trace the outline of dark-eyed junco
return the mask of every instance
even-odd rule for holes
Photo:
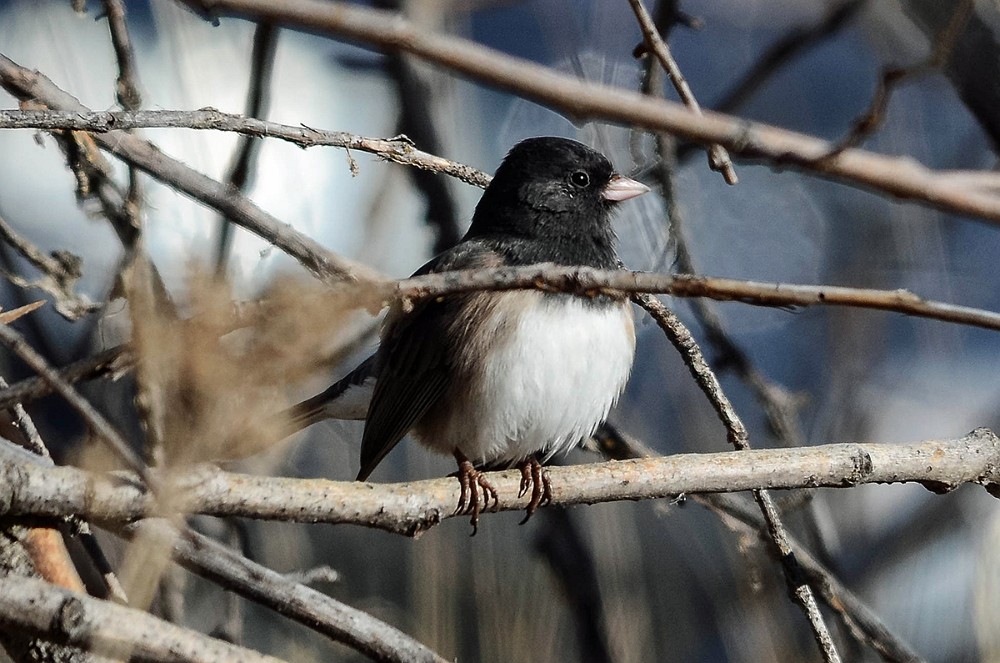
[[[455,455],[463,488],[458,511],[471,513],[474,528],[479,514],[498,495],[479,470],[517,465],[522,471],[521,491],[533,490],[526,517],[550,497],[548,481],[541,464],[587,439],[606,416],[625,386],[633,361],[635,342],[632,312],[627,298],[602,295],[592,298],[537,291],[483,292],[427,300],[406,313],[399,307],[389,312],[378,351],[338,383],[292,409],[296,430],[327,418],[366,419],[358,480],[365,480],[407,432],[429,449]],[[611,269],[619,268],[611,217],[616,204],[649,191],[645,185],[615,173],[605,156],[571,139],[543,137],[524,140],[509,151],[477,206],[469,231],[455,247],[438,255],[415,273],[543,263]]]

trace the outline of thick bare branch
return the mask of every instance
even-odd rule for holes
[[[564,505],[670,497],[681,494],[743,491],[763,488],[778,489],[850,486],[869,483],[919,482],[940,491],[968,483],[979,483],[991,489],[1000,479],[1000,440],[988,429],[979,429],[962,438],[895,445],[867,444],[838,444],[806,448],[754,450],[705,454],[683,454],[666,457],[549,468],[553,504]],[[460,485],[453,477],[397,484],[380,484],[241,475],[201,465],[169,487],[177,496],[172,505],[183,512],[302,522],[353,523],[413,536],[453,515],[460,496]],[[98,522],[122,523],[146,517],[156,507],[155,500],[134,482],[112,476],[94,475],[72,467],[37,467],[0,447],[0,514],[60,517],[73,514]],[[521,476],[516,470],[488,474],[500,494],[500,510],[524,510],[530,496],[517,497]]]
[[[322,593],[307,587],[248,559],[217,542],[189,530],[178,535],[169,523],[160,519],[144,520],[137,528],[167,545],[173,545],[175,559],[188,569],[248,599],[266,606],[322,634],[347,645],[375,660],[396,663],[445,663],[443,658],[395,628]]]
[[[0,628],[0,653],[5,653],[15,662],[28,661],[35,663],[95,663],[84,652],[37,637],[18,628]],[[28,540],[31,530],[26,526],[14,524],[8,521],[0,529],[0,576],[40,578],[40,573],[28,544]]]
[[[47,639],[103,654],[133,656],[138,660],[179,662],[183,661],[213,663],[224,660],[234,660],[265,663],[279,663],[280,659],[264,655],[167,623],[146,613],[58,588],[38,579],[9,575],[0,577],[0,624]]]
[[[561,112],[575,120],[598,119],[655,131],[667,131],[703,144],[719,143],[735,156],[763,160],[780,167],[791,167],[902,199],[918,201],[929,206],[1000,223],[1000,196],[996,191],[1000,175],[993,174],[993,186],[981,187],[975,182],[947,177],[949,173],[932,170],[910,158],[898,158],[857,149],[848,149],[831,159],[825,159],[832,146],[828,141],[761,123],[707,111],[700,117],[682,105],[619,88],[581,81],[530,61],[512,57],[461,38],[428,32],[397,14],[340,3],[333,4],[319,0],[184,0],[187,4],[213,15],[236,14],[377,45],[388,50],[407,52],[488,85],[507,90]]]

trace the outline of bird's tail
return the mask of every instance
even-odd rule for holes
[[[328,418],[325,412],[327,390],[319,394],[303,401],[286,410],[283,416],[287,424],[286,437]]]
[[[365,419],[375,380],[375,359],[374,355],[363,362],[349,374],[319,394],[303,401],[285,411],[284,416],[287,426],[286,437],[326,419],[357,420]]]

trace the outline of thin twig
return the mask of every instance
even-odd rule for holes
[[[717,357],[716,364],[724,369],[732,369],[751,389],[764,410],[771,430],[787,446],[799,446],[803,438],[797,418],[798,400],[782,386],[771,380],[755,367],[746,353],[727,332],[716,309],[708,299],[699,297],[691,301],[691,307]],[[667,206],[667,216],[671,231],[670,235],[676,249],[675,271],[688,274],[698,273],[688,242],[685,219],[677,199],[675,184],[677,141],[666,132],[656,132],[654,136],[658,161],[655,171],[659,180],[661,192]],[[653,75],[655,68],[651,59],[647,64],[647,73],[643,85],[644,93],[654,95],[662,94],[662,78]],[[657,11],[667,13],[668,17],[672,11],[670,3],[661,2]]]
[[[80,360],[59,369],[55,369],[60,379],[66,383],[71,384],[108,375],[114,376],[130,369],[133,364],[134,358],[128,346],[118,346]],[[54,389],[50,383],[37,375],[22,380],[8,387],[0,389],[0,410],[9,407],[16,403],[27,403],[53,393]]]
[[[557,267],[550,264],[516,268],[498,268],[443,273],[410,278],[398,282],[395,295],[400,298],[426,298],[479,290],[523,288],[534,288],[593,296],[602,292],[657,293],[685,297],[707,297],[723,301],[732,300],[767,306],[837,305],[876,309],[1000,330],[1000,313],[923,300],[908,292],[835,287],[768,284],[702,277]],[[56,374],[65,384],[128,371],[135,359],[125,346],[107,350],[58,370]],[[54,392],[53,384],[40,377],[32,377],[0,391],[0,408],[37,399]]]
[[[47,523],[32,523],[18,528],[16,522],[8,521],[0,531],[0,573],[15,572],[12,559],[2,559],[14,552],[8,548],[5,554],[4,548],[8,546],[19,546],[29,558],[34,574],[48,581],[68,589],[82,591],[83,583],[69,556],[60,529]],[[10,435],[10,441],[0,438],[0,444],[17,444],[49,465],[53,464],[51,456],[31,418],[21,404],[12,407],[13,420],[22,435]],[[0,387],[7,387],[6,381],[0,376]],[[23,532],[23,536],[18,536],[18,532]]]
[[[260,22],[255,29],[251,57],[251,72],[245,107],[245,116],[253,118],[262,118],[268,114],[270,91],[270,82],[278,39],[278,28],[268,22]],[[237,146],[226,181],[239,192],[245,195],[252,182],[261,144],[251,136],[244,133]],[[220,225],[215,258],[216,274],[224,274],[234,235],[234,226],[224,215],[220,220]]]
[[[821,163],[832,147],[828,142],[736,119],[725,121],[717,113],[700,117],[710,131],[708,138],[715,138],[733,152],[749,158],[765,159],[776,165],[794,163],[823,175],[847,177],[843,172],[845,165],[856,184],[935,207],[1000,222],[1000,177],[996,173],[979,171],[932,171],[909,159],[894,158],[855,149],[845,151],[836,159]],[[491,178],[477,169],[415,149],[405,138],[379,139],[300,126],[296,127],[223,113],[214,109],[187,111],[94,112],[81,106],[71,97],[44,78],[43,90],[32,88],[28,96],[43,94],[40,98],[52,106],[72,106],[73,110],[0,110],[0,128],[72,129],[114,136],[118,128],[166,127],[230,131],[249,135],[281,139],[306,147],[325,145],[372,153],[388,161],[450,175],[475,186],[485,187]],[[35,82],[36,74],[20,67],[0,55],[0,84],[16,94],[21,90],[23,95]],[[105,137],[101,146],[116,154],[115,141]],[[636,122],[638,126],[654,131],[664,129],[658,124]]]
[[[164,154],[154,145],[121,131],[113,131],[103,134],[85,134],[102,148],[200,202],[216,209],[257,235],[293,256],[308,270],[319,277],[327,280],[364,279],[373,277],[373,270],[361,264],[336,255],[308,236],[281,222],[223,184],[188,167],[179,161]],[[52,107],[79,112],[90,112],[79,101],[56,86],[47,77],[19,66],[0,54],[0,85],[19,98],[34,99]]]
[[[892,663],[923,663],[924,659],[906,642],[893,633],[874,611],[849,589],[842,584],[834,573],[823,565],[805,546],[789,535],[788,543],[796,552],[796,560],[800,568],[811,579],[811,584],[828,607],[839,615],[851,628],[851,633],[880,654],[885,661]],[[760,515],[730,495],[715,494],[711,495],[693,495],[693,499],[714,512],[726,515],[743,524],[747,531],[764,540],[765,524]]]
[[[681,355],[695,380],[715,410],[726,429],[729,442],[743,454],[750,451],[748,431],[725,394],[717,378],[711,370],[692,335],[676,316],[652,295],[636,295],[632,299],[649,312]],[[818,646],[826,663],[837,663],[841,660],[809,584],[805,581],[800,572],[786,531],[769,491],[757,487],[752,493],[762,513],[772,542],[776,551],[792,595],[803,611],[809,623]]]
[[[220,611],[219,623],[212,629],[212,635],[238,644],[242,641],[244,632],[243,603],[239,594],[234,592],[227,592],[225,604]],[[212,545],[229,550],[231,555],[240,556],[253,563],[253,558],[249,549],[249,524],[245,519],[230,518],[221,521],[226,530],[226,542],[211,540]],[[203,536],[188,527],[186,533],[189,538]],[[301,581],[288,578],[294,582]]]
[[[84,521],[74,523],[75,532],[82,546],[94,564],[104,583],[109,598],[121,605],[128,605],[128,598],[124,588],[119,580],[104,551],[88,523]]]
[[[20,402],[14,402],[11,407],[14,415],[14,422],[23,434],[23,439],[12,439],[11,441],[33,453],[43,458],[51,460],[51,456],[32,420]],[[8,389],[9,385],[4,378],[0,376],[0,389],[4,390]],[[0,406],[0,410],[6,409]]]
[[[77,535],[101,576],[108,594],[112,599],[122,604],[127,604],[127,598],[123,589],[87,522],[75,517],[71,519],[72,530],[71,534]],[[46,465],[52,465],[52,459],[49,451],[41,437],[31,418],[20,403],[16,403],[11,406],[15,416],[14,421],[24,434],[27,445],[23,447],[44,461]],[[0,388],[7,388],[9,384],[0,376]],[[16,438],[12,443],[21,443]]]
[[[196,110],[147,110],[134,112],[77,110],[0,110],[0,129],[80,130],[101,134],[119,130],[145,128],[179,128],[183,129],[229,131],[256,138],[273,138],[286,141],[304,148],[320,146],[338,147],[373,154],[384,160],[450,176],[475,186],[486,187],[491,177],[474,168],[417,149],[406,136],[386,139],[367,137],[345,132],[329,131],[301,125],[294,126],[223,112],[209,107]],[[54,104],[63,105],[55,96],[45,95]]]
[[[128,444],[108,421],[48,364],[48,362],[29,345],[20,334],[8,326],[0,325],[0,341],[34,371],[81,416],[95,435],[108,444],[112,451],[125,463],[126,467],[146,479],[146,467]]]
[[[74,321],[99,308],[84,295],[77,294],[74,289],[82,274],[81,268],[82,262],[79,257],[67,251],[56,251],[47,255],[19,234],[0,216],[0,237],[43,274],[40,279],[32,281],[14,274],[6,274],[7,278],[17,285],[24,288],[38,288],[52,295],[55,309],[66,318]]]
[[[795,28],[768,48],[762,55],[712,107],[721,112],[733,112],[741,107],[760,89],[788,64],[795,62],[797,57],[819,44],[842,29],[864,6],[868,0],[845,0],[829,8],[823,19],[812,25]]]
[[[932,52],[926,60],[910,67],[888,67],[882,71],[876,90],[867,110],[854,121],[849,132],[831,148],[828,158],[833,158],[845,150],[860,145],[876,131],[884,120],[893,93],[897,87],[906,81],[939,68],[943,66],[967,23],[974,6],[974,0],[961,0],[948,23],[938,36],[933,45]]]
[[[120,0],[102,0],[107,17],[111,38],[119,68],[119,73],[116,83],[116,97],[120,105],[126,110],[138,110],[141,105],[141,97],[138,72],[136,65],[136,59],[127,27],[124,3]]]
[[[498,290],[530,288],[588,296],[627,293],[667,294],[679,297],[705,297],[721,301],[733,301],[769,307],[845,306],[889,311],[991,329],[1000,330],[1000,313],[923,299],[907,290],[888,290],[754,282],[712,277],[623,271],[605,271],[582,267],[563,267],[550,264],[445,272],[408,278],[397,282],[396,295],[401,298],[422,298],[482,290]]]
[[[842,306],[891,311],[913,316],[1000,330],[1000,313],[926,300],[906,291],[892,291],[825,286],[759,283],[729,279],[621,271],[605,271],[548,265],[514,268],[497,268],[441,273],[405,279],[397,283],[396,296],[403,298],[426,298],[473,291],[530,288],[572,293],[585,296],[604,292],[669,294],[678,297],[704,297],[721,301],[736,301],[748,304],[779,307]],[[67,383],[116,374],[130,369],[135,359],[126,347],[121,345],[57,370],[59,375]],[[0,409],[16,402],[29,402],[52,393],[52,387],[40,377],[31,377],[0,391]]]
[[[134,50],[127,26],[124,3],[120,0],[102,0],[106,12],[111,40],[115,53],[119,71],[115,87],[117,100],[125,111],[137,111],[141,106],[141,97],[138,71]],[[135,251],[140,241],[141,233],[140,215],[142,200],[142,184],[136,167],[129,165],[129,187],[122,205],[122,215],[129,219],[131,225],[136,231],[129,236],[130,241],[124,242],[125,256],[124,265],[128,265],[131,253]]]
[[[669,77],[682,101],[693,113],[699,116],[703,114],[698,102],[665,41],[661,36],[653,20],[641,0],[628,0],[634,12],[647,44]],[[721,173],[728,184],[733,185],[739,182],[734,167],[726,149],[717,143],[711,143],[709,147],[709,163],[711,169]]]
[[[431,153],[441,153],[442,141],[432,116],[437,100],[411,59],[401,52],[390,52],[385,55],[382,69],[394,81],[399,107],[396,131]],[[458,242],[461,236],[456,203],[448,187],[448,183],[421,169],[408,169],[407,173],[414,186],[423,196],[427,203],[424,217],[428,225],[436,231],[433,248],[435,254],[450,248]],[[374,6],[383,9],[400,10],[405,3],[401,0],[378,0]]]
[[[874,611],[852,592],[804,545],[789,537],[790,544],[797,552],[797,559],[803,571],[811,577],[824,603],[838,614],[847,625],[852,636],[877,650],[888,663],[924,663],[910,645],[891,632]],[[761,516],[736,496],[724,494],[692,494],[693,500],[716,513],[733,519],[741,524],[747,532],[766,542],[766,527]],[[639,441],[606,423],[594,435],[597,451],[610,460],[623,460],[653,457],[658,455]]]

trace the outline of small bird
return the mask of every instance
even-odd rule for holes
[[[343,379],[292,409],[295,431],[327,418],[365,419],[358,480],[365,480],[407,432],[429,449],[455,456],[462,490],[457,512],[471,514],[474,534],[481,511],[498,502],[497,492],[481,471],[516,466],[523,472],[519,497],[532,490],[524,521],[552,496],[542,464],[558,453],[568,451],[593,434],[623,390],[633,364],[635,337],[631,306],[625,296],[582,297],[569,294],[524,290],[453,295],[420,302],[409,312],[396,305],[387,316],[378,350]],[[466,269],[547,263],[608,269],[620,268],[611,221],[616,204],[648,192],[646,185],[615,173],[607,158],[579,142],[552,136],[523,140],[509,151],[476,207],[469,230],[458,244],[427,262],[414,275]]]

